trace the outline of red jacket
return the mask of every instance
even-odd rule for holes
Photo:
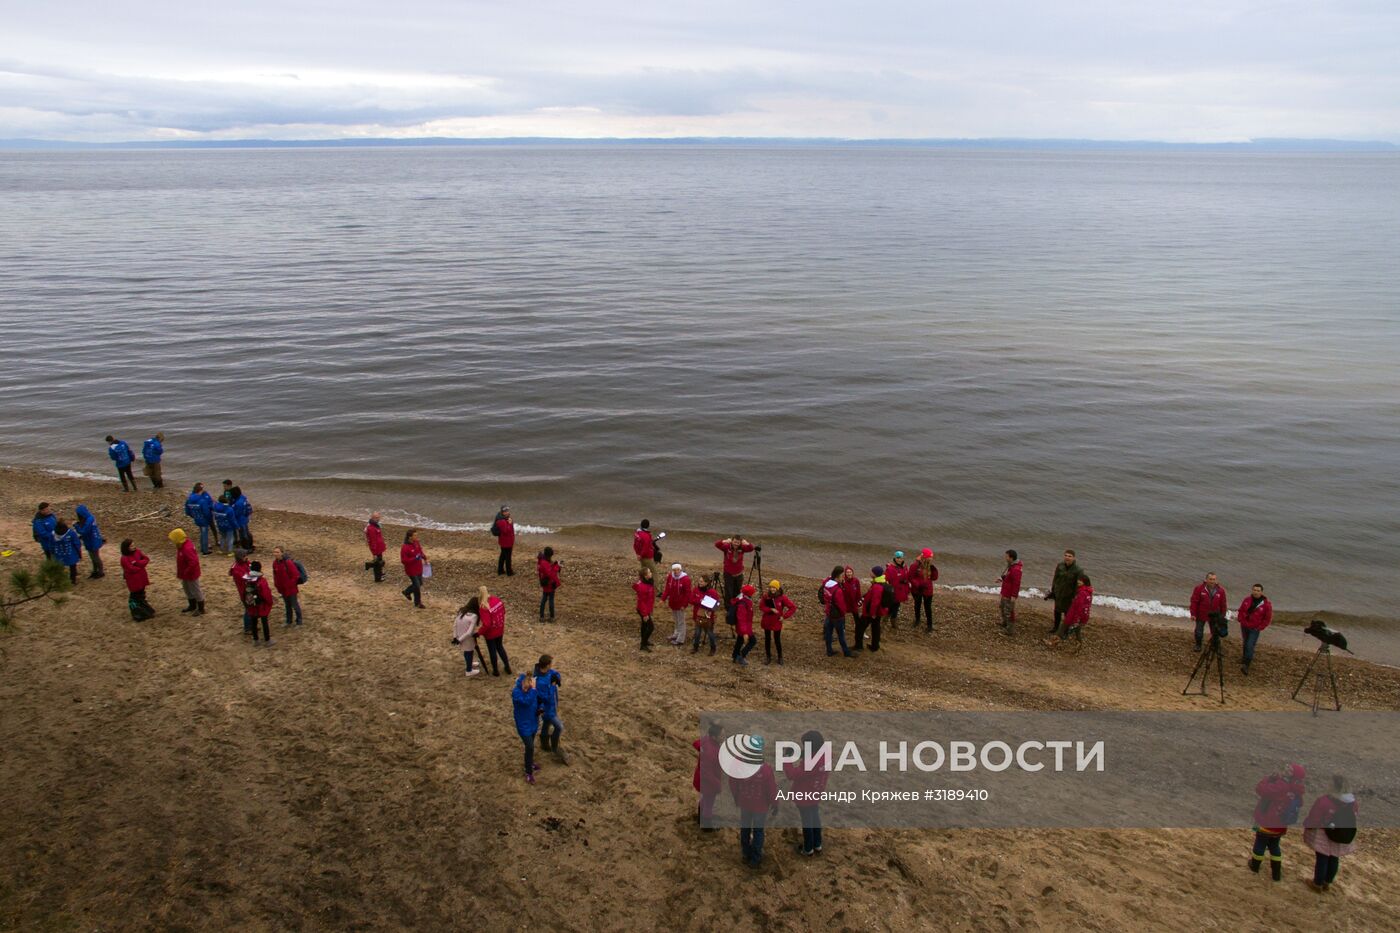
[[[1269,775],[1259,781],[1256,787],[1257,803],[1253,815],[1254,824],[1261,830],[1274,835],[1284,835],[1287,831],[1285,816],[1291,805],[1291,798],[1296,795],[1301,800],[1305,792],[1304,781],[1291,777]]]
[[[886,617],[888,613],[883,604],[883,593],[886,583],[872,582],[864,596],[861,604],[863,613],[866,618],[875,619]]]
[[[146,570],[149,560],[139,549],[134,549],[131,554],[122,556],[120,561],[128,590],[134,593],[146,589],[149,585],[149,578]]]
[[[1064,617],[1064,623],[1066,627],[1082,625],[1089,621],[1093,592],[1092,587],[1088,585],[1082,585],[1077,588],[1071,604]]]
[[[556,561],[551,561],[539,556],[537,560],[537,572],[542,590],[545,594],[554,592],[561,586],[560,573],[560,564]]]
[[[654,611],[655,599],[655,586],[639,579],[632,584],[636,597],[636,611],[643,617],[650,617]]]
[[[379,557],[386,551],[386,547],[382,531],[379,525],[373,522],[369,522],[365,528],[365,535],[368,546],[373,556]]]
[[[822,583],[821,596],[826,616],[833,619],[844,616],[850,611],[846,603],[845,592],[839,581],[828,580]]]
[[[723,552],[723,573],[732,576],[743,576],[745,567],[744,554],[754,551],[754,546],[750,544],[744,544],[733,548],[728,539],[722,539],[715,542],[715,547]]]
[[[1018,561],[1008,567],[1004,572],[1001,578],[1000,596],[1004,598],[1019,598],[1023,566],[1022,562]]]
[[[934,592],[934,582],[939,578],[938,568],[930,562],[927,573],[920,562],[916,562],[909,568],[908,579],[910,590],[914,595],[925,596],[932,596]]]
[[[703,589],[697,586],[692,589],[692,604],[693,608],[692,617],[693,621],[697,623],[703,621],[711,625],[715,620],[715,609],[702,609],[701,602],[704,597],[708,596],[714,599],[717,607],[721,602],[720,594],[711,587]]]
[[[407,576],[413,577],[422,576],[425,559],[424,551],[420,543],[413,541],[402,544],[400,557]]]
[[[693,778],[693,788],[703,795],[716,795],[722,788],[722,773],[719,758],[720,744],[707,734],[694,741],[693,746],[698,752],[696,766]]]
[[[234,581],[239,595],[240,603],[244,598],[246,577],[251,568],[250,563],[246,561],[234,563],[229,569],[228,574]]]
[[[753,603],[749,597],[741,595],[731,600],[731,605],[735,607],[735,629],[737,635],[746,637],[753,634]]]
[[[1191,619],[1195,620],[1208,621],[1211,613],[1218,612],[1223,615],[1227,612],[1227,597],[1223,586],[1217,585],[1214,596],[1208,593],[1206,585],[1203,581],[1193,591],[1190,602]]]
[[[811,770],[807,770],[805,759],[783,765],[783,773],[790,783],[792,791],[796,793],[819,794],[825,790],[829,777],[829,771],[820,764],[813,762]],[[817,806],[819,801],[804,802],[799,800],[795,802],[797,806]],[[805,758],[805,747],[802,753]]]
[[[1347,794],[1343,800],[1330,794],[1317,797],[1302,824],[1307,828],[1325,829],[1328,825],[1336,822],[1339,812],[1350,809],[1350,818],[1343,814],[1343,825],[1349,827],[1356,825],[1356,819],[1359,815],[1358,803],[1353,795]]]
[[[894,590],[896,601],[901,604],[907,601],[911,592],[911,587],[908,581],[911,568],[907,565],[900,566],[892,562],[886,565],[885,577]]]
[[[251,607],[246,607],[249,613],[258,618],[265,618],[270,616],[274,599],[265,575],[260,574],[255,583],[259,598],[257,604]]]
[[[654,543],[651,533],[647,530],[639,528],[634,535],[633,545],[634,553],[639,560],[654,560]]]
[[[298,583],[299,573],[294,561],[286,558],[273,561],[273,577],[276,590],[281,596],[296,596],[299,591]]]
[[[483,639],[490,639],[503,637],[505,622],[506,611],[504,603],[499,597],[489,596],[486,605],[479,606],[479,616],[480,622],[479,633]]]
[[[663,585],[662,598],[671,610],[681,610],[690,606],[693,589],[692,581],[689,576],[683,573],[681,577],[677,579],[668,572]]]
[[[1246,597],[1240,606],[1237,615],[1241,627],[1245,629],[1262,630],[1268,627],[1272,620],[1272,609],[1271,602],[1265,597],[1257,609],[1251,609],[1252,597]]]
[[[740,810],[747,813],[766,813],[778,797],[778,787],[772,767],[765,762],[754,775],[746,779],[730,778],[730,788],[734,801]]]
[[[844,578],[840,582],[844,600],[844,610],[854,615],[858,613],[861,605],[863,592],[859,578],[853,575],[849,580]]]
[[[495,527],[498,531],[497,538],[500,548],[512,548],[515,542],[515,528],[512,520],[505,518],[496,519]]]
[[[177,547],[176,564],[176,579],[192,581],[197,580],[201,577],[201,567],[197,549],[192,541],[188,538]]]
[[[796,605],[786,594],[780,594],[775,598],[770,594],[766,594],[760,599],[761,621],[761,628],[766,631],[782,631],[783,621],[792,617],[796,611]]]

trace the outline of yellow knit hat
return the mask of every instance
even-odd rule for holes
[[[775,589],[781,589],[782,587],[780,581],[775,579],[769,583],[770,588]]]
[[[177,528],[171,531],[168,536],[171,541],[178,545],[183,544],[186,540],[186,532],[182,529]]]

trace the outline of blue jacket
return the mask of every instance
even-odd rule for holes
[[[79,535],[75,527],[69,527],[65,534],[54,538],[53,549],[53,558],[65,566],[74,566],[80,562],[82,553],[82,545]]]
[[[94,516],[85,505],[78,505],[75,511],[79,520],[73,527],[78,531],[83,547],[92,552],[99,550],[105,542]]]
[[[237,526],[232,507],[219,501],[211,506],[215,523],[220,532],[233,532]]]
[[[118,439],[108,447],[108,456],[119,467],[126,467],[131,465],[134,459],[133,454],[128,444],[123,440]]]
[[[234,523],[237,528],[246,529],[249,525],[252,508],[246,496],[241,496],[231,504],[234,518]]]
[[[557,670],[551,669],[547,674],[541,675],[536,670],[536,690],[540,698],[540,709],[541,715],[549,717],[557,717],[558,707],[558,693],[561,682],[561,678]]]
[[[148,463],[159,463],[163,454],[163,446],[159,439],[153,436],[145,441],[143,445],[142,452],[143,460]]]
[[[538,690],[525,691],[522,686],[526,674],[522,674],[517,677],[512,693],[514,708],[514,718],[517,731],[522,737],[529,738],[534,737],[539,731],[540,697]]]
[[[33,539],[47,549],[52,549],[54,538],[54,531],[57,521],[57,516],[52,514],[46,516],[42,516],[36,513],[32,521],[32,529]]]
[[[192,493],[188,497],[184,508],[185,514],[191,518],[196,526],[202,528],[207,527],[213,522],[214,502],[212,497],[206,492]]]

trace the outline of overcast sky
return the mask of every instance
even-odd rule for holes
[[[1034,137],[1219,141],[1264,137],[1322,137],[1400,142],[1400,0],[1171,0],[1165,3],[1118,0],[842,0],[714,0],[494,2],[463,0],[136,0],[0,0],[0,136],[101,141],[186,138],[314,138],[368,136],[639,136]]]

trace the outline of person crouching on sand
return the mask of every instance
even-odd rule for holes
[[[540,700],[540,710],[541,726],[539,735],[541,751],[550,751],[560,763],[568,764],[567,754],[560,748],[560,739],[563,729],[558,710],[559,690],[563,681],[560,674],[552,668],[552,657],[546,654],[541,656],[535,666],[533,673]]]
[[[501,666],[508,677],[512,674],[509,660],[503,642],[505,628],[506,610],[504,602],[498,597],[489,595],[487,586],[479,586],[477,599],[480,622],[480,636],[486,640],[493,676],[498,676]]]
[[[546,546],[537,556],[537,573],[541,589],[541,597],[539,609],[539,618],[542,623],[545,618],[545,610],[548,606],[550,622],[555,619],[555,594],[562,584],[560,579],[561,563],[554,559],[554,548]]]
[[[735,622],[735,638],[732,661],[747,667],[747,656],[756,644],[757,639],[753,631],[753,596],[757,589],[751,585],[746,584],[741,587],[740,594],[731,602],[731,609]]]
[[[703,577],[699,586],[692,591],[692,619],[694,630],[692,653],[698,653],[702,640],[707,638],[710,648],[709,656],[715,656],[717,649],[717,640],[715,634],[715,608],[719,605],[718,578],[714,575]],[[709,599],[709,607],[704,605]]]
[[[723,776],[719,759],[722,731],[719,722],[711,722],[706,734],[693,742],[693,746],[697,751],[697,758],[692,785],[699,795],[697,820],[705,831],[711,831],[715,828],[705,825],[712,819],[715,801],[722,788]]]
[[[636,609],[640,623],[640,651],[651,651],[650,638],[654,628],[652,617],[655,601],[655,590],[651,570],[643,566],[639,571],[639,579],[631,585],[636,595]]]
[[[668,639],[669,644],[683,645],[686,639],[686,614],[690,607],[693,590],[693,585],[689,575],[685,573],[680,563],[673,563],[663,585],[662,598],[671,611],[673,618],[673,633]]]
[[[519,676],[512,690],[513,710],[515,726],[524,746],[524,772],[526,783],[535,784],[535,774],[541,768],[534,760],[534,741],[539,729],[540,709],[539,693],[535,688],[535,679],[532,673],[526,672]]]
[[[1072,637],[1082,645],[1082,628],[1089,620],[1093,594],[1090,578],[1086,575],[1080,574],[1074,598],[1063,618],[1063,635],[1051,634],[1043,643],[1052,648]]]
[[[775,645],[777,665],[783,665],[783,657],[781,635],[784,621],[791,618],[796,612],[797,608],[794,602],[785,593],[779,580],[770,581],[768,590],[760,601],[761,627],[765,634],[765,664],[772,664]]]
[[[424,608],[421,593],[424,570],[427,558],[419,541],[417,529],[410,529],[406,532],[401,551],[401,562],[410,584],[401,591],[403,596],[413,604],[415,608]]]
[[[1296,822],[1305,791],[1305,769],[1294,762],[1260,780],[1255,789],[1258,800],[1253,815],[1255,834],[1249,867],[1252,872],[1259,872],[1265,852],[1269,852],[1272,880],[1276,882],[1282,880],[1282,858],[1281,841],[1291,823]]]
[[[472,677],[480,673],[481,668],[473,666],[473,661],[476,645],[476,637],[479,631],[479,597],[473,597],[460,608],[454,620],[451,644],[460,648],[464,657],[466,668],[465,676]],[[483,667],[486,659],[482,659]]]

